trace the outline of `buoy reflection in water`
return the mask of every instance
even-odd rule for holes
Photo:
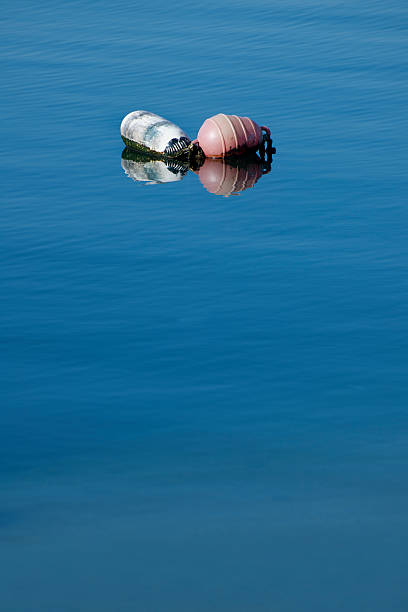
[[[248,157],[206,158],[199,168],[190,168],[199,178],[204,188],[211,194],[227,197],[231,195],[237,195],[241,192],[254,186],[259,179],[270,171],[271,163],[260,159],[256,154]],[[189,170],[188,162],[173,159],[158,160],[126,148],[122,153],[121,165],[126,174],[136,182],[147,184],[156,184],[180,181]]]
[[[227,197],[231,195],[237,195],[241,192],[249,188],[253,187],[262,175],[270,172],[270,164],[263,161],[255,155],[248,158],[224,158],[220,159],[206,158],[203,164],[196,172],[202,184],[207,191],[213,194]]]
[[[132,179],[137,182],[142,182],[146,184],[159,184],[180,181],[189,169],[188,164],[184,164],[177,160],[168,159],[164,160],[153,159],[143,154],[140,154],[125,147],[122,153],[121,165],[126,174]]]

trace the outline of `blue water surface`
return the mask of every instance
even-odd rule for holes
[[[162,2],[120,4],[86,0],[67,2],[6,2],[1,11],[1,222],[0,597],[1,612],[375,612],[407,610],[408,324],[407,145],[408,127],[408,6],[400,0],[289,1]],[[119,127],[124,114],[145,108],[172,120],[194,138],[204,118],[219,112],[247,115],[270,128],[277,150],[270,173],[239,195],[225,198],[208,193],[192,171],[180,182],[142,186],[123,172]]]

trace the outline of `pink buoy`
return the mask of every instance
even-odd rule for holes
[[[225,157],[229,155],[241,155],[257,149],[265,142],[270,141],[270,130],[264,126],[260,126],[250,118],[246,117],[241,117],[220,113],[205,120],[198,133],[195,143],[198,142],[206,157]]]

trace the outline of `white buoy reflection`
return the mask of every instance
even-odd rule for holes
[[[188,171],[189,167],[187,163],[184,164],[177,160],[168,160],[152,159],[145,155],[132,151],[126,147],[122,153],[121,164],[124,171],[130,178],[137,182],[142,182],[146,184],[159,184],[180,181]]]

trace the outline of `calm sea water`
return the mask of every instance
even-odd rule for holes
[[[1,18],[2,114],[1,158],[2,190],[1,218],[0,605],[1,612],[272,612],[407,611],[408,324],[407,155],[407,3],[397,0],[246,2],[165,3],[47,2],[4,2]],[[277,151],[270,173],[238,196],[223,199],[207,192],[191,171],[178,183],[144,186],[131,180],[121,167],[120,119],[134,109],[148,109],[176,122],[193,138],[205,117],[220,112],[248,115],[271,128]]]

